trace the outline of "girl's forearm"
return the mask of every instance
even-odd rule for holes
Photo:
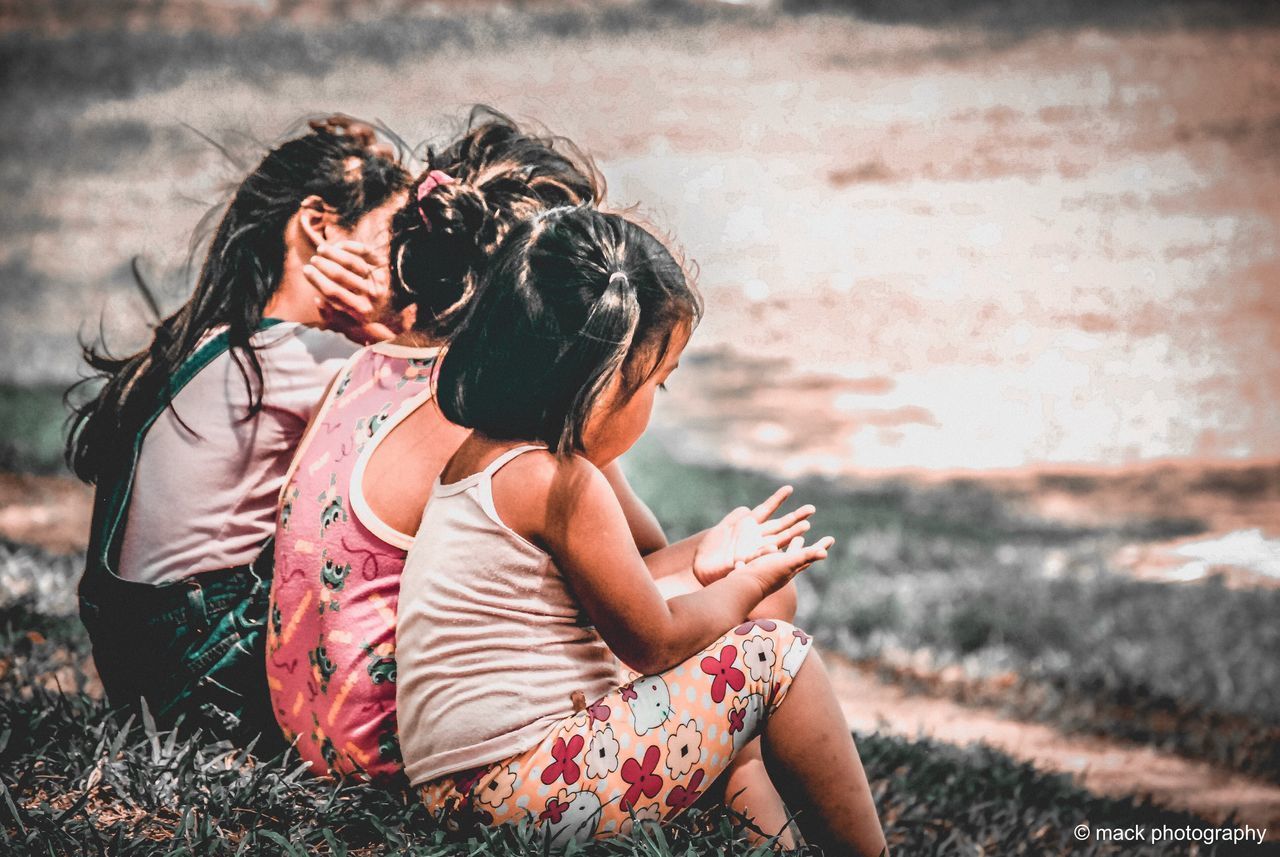
[[[699,533],[645,555],[644,560],[654,580],[687,571],[692,568],[693,558],[699,542],[703,535]]]
[[[771,619],[791,622],[795,619],[798,607],[798,597],[795,582],[788,582],[786,586],[765,597],[750,612],[748,618],[757,619]]]
[[[618,461],[612,461],[601,470],[610,485],[622,508],[637,548],[641,555],[646,557],[667,547],[668,543],[664,532],[656,517],[646,504],[634,493]]]
[[[661,641],[659,645],[650,647],[644,663],[628,665],[647,674],[660,672],[682,662],[713,642],[728,630],[742,623],[751,611],[763,598],[759,583],[746,576],[731,575],[695,592],[673,598],[666,602],[668,617],[655,634]]]

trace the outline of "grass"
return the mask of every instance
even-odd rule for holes
[[[929,487],[899,482],[852,483],[810,479],[799,484],[798,497],[819,507],[814,531],[839,538],[830,559],[804,574],[801,621],[827,646],[881,667],[889,677],[932,692],[1003,706],[1015,716],[1153,745],[1280,782],[1280,625],[1280,590],[1232,590],[1213,579],[1201,584],[1175,585],[1137,581],[1111,567],[1109,557],[1123,543],[1196,534],[1200,522],[1177,517],[1100,527],[1071,526],[1030,517],[977,481],[956,480]],[[658,441],[646,440],[627,458],[633,482],[675,539],[707,527],[733,506],[767,496],[778,480],[741,470],[675,464]],[[57,471],[61,408],[57,388],[0,387],[0,452],[23,469]],[[70,589],[70,581],[13,569],[0,564],[0,580],[11,593]],[[1259,468],[1219,487],[1226,492],[1264,492],[1280,478],[1280,471]],[[937,675],[958,673],[963,679],[939,683]]]
[[[48,474],[62,471],[62,428],[67,412],[63,404],[62,397],[65,387],[61,385],[19,386],[0,382],[0,469]]]
[[[449,833],[410,796],[380,791],[360,783],[334,784],[308,778],[295,758],[263,761],[197,737],[158,732],[145,720],[123,720],[87,693],[87,643],[76,619],[49,611],[66,608],[67,599],[27,589],[23,598],[0,604],[0,736],[0,851],[6,854],[102,853],[115,855],[352,854],[414,854],[523,855],[545,853],[537,832],[527,826],[505,828],[467,839]],[[1095,798],[1058,776],[1046,776],[987,747],[966,748],[866,734],[856,736],[890,842],[898,855],[1226,854],[1226,848],[1137,850],[1101,843],[1082,846],[1072,837],[1073,826],[1204,826],[1203,820],[1132,801]],[[749,854],[741,820],[720,809],[694,814],[684,825],[590,845],[577,853],[592,855],[652,855]],[[0,544],[0,569],[14,581],[37,575],[70,583],[75,563],[9,544]]]
[[[1200,523],[1177,517],[1105,527],[1070,526],[1030,517],[977,481],[952,481],[929,488],[897,481],[860,483],[808,480],[800,484],[798,496],[819,506],[814,532],[835,534],[839,541],[829,560],[804,574],[801,621],[825,644],[853,658],[878,664],[892,679],[963,699],[1000,705],[1016,716],[1154,745],[1280,782],[1280,625],[1280,590],[1230,590],[1212,578],[1204,584],[1174,585],[1138,581],[1111,568],[1109,557],[1122,543],[1197,533]],[[710,525],[732,506],[768,495],[778,480],[741,470],[676,465],[657,441],[645,440],[628,459],[632,480],[675,539]],[[0,451],[7,465],[50,472],[60,468],[58,440],[62,414],[57,388],[0,387]],[[53,590],[62,585],[48,577],[0,569],[0,579],[12,593]],[[1235,476],[1223,491],[1264,491],[1280,474],[1263,469]],[[964,680],[943,683],[935,678],[958,667]]]
[[[945,576],[866,577],[831,584],[811,618],[820,636],[855,658],[883,659],[886,654],[927,652],[932,672],[961,663],[974,678],[1013,674],[1015,682],[961,681],[950,688],[968,699],[1002,705],[1017,715],[1161,747],[1280,781],[1280,635],[1273,617],[1280,615],[1280,590],[1233,591],[1216,581],[1186,586],[1137,581],[1105,571],[1096,578],[1029,579],[1022,570],[996,567],[987,572],[964,572]],[[918,677],[915,668],[899,669],[907,658],[889,657],[888,671],[900,679]],[[862,606],[851,612],[838,608],[854,596]]]
[[[1169,0],[1154,4],[1145,0],[783,0],[782,8],[795,13],[822,11],[850,13],[872,21],[938,27],[981,26],[1014,34],[1029,35],[1048,29],[1080,29],[1089,27],[1118,30],[1140,30],[1173,26],[1236,28],[1276,23],[1277,15],[1275,4],[1265,0]]]
[[[825,644],[853,657],[883,664],[897,678],[921,678],[914,666],[924,662],[926,676],[957,665],[969,679],[944,688],[964,698],[1005,705],[1015,713],[1065,727],[1149,743],[1280,782],[1280,590],[1233,590],[1214,578],[1199,584],[1175,585],[1139,581],[1113,568],[1109,557],[1124,543],[1194,534],[1201,524],[1178,517],[1104,527],[1068,526],[1029,517],[980,483],[960,480],[929,487],[898,482],[852,484],[811,478],[797,483],[797,499],[818,505],[813,532],[838,537],[830,558],[802,575],[801,621]],[[646,442],[636,450],[628,468],[638,491],[677,538],[709,525],[731,507],[768,496],[779,480],[747,471],[675,465],[658,443]],[[1272,467],[1243,486],[1280,481],[1280,471]],[[919,681],[921,687],[941,688],[937,682]]]
[[[1066,526],[1027,517],[975,481],[929,488],[897,483],[852,485],[815,480],[800,489],[821,507],[817,528],[841,538],[833,559],[807,573],[804,624],[845,653],[877,662],[900,678],[928,680],[902,666],[924,661],[933,672],[959,664],[973,680],[956,691],[1061,725],[1150,742],[1278,778],[1280,659],[1275,594],[1234,592],[1214,584],[1179,587],[1144,584],[1113,573],[1107,557],[1122,542],[1195,533],[1199,524],[1179,518],[1095,528]],[[123,724],[92,698],[85,643],[72,616],[75,562],[0,543],[0,721],[0,851],[147,853],[457,850],[414,803],[354,786],[334,788],[306,780],[289,763],[249,765],[220,748],[148,733],[144,723]],[[255,24],[236,34],[159,29],[0,35],[1,143],[9,154],[0,176],[6,195],[27,202],[0,216],[11,234],[57,233],[59,222],[26,211],[48,175],[110,173],[131,150],[145,151],[165,128],[127,119],[81,120],[83,106],[172,88],[191,76],[232,71],[267,88],[282,73],[313,72],[372,56],[392,66],[442,45],[506,45],[544,38],[573,39],[593,33],[648,32],[720,18],[750,20],[755,13],[676,0],[572,13],[538,8],[507,16],[441,14],[308,27],[279,23]],[[892,839],[905,854],[1082,854],[1068,836],[1076,820],[1127,822],[1169,817],[1126,802],[1099,801],[994,752],[862,735],[861,744]],[[731,506],[767,494],[775,481],[743,471],[672,465],[658,447],[640,449],[631,470],[640,489],[676,537],[709,525]],[[58,471],[58,390],[0,387],[0,467]],[[1118,20],[1138,11],[1138,3],[1015,4],[830,2],[865,17],[933,26],[971,23],[976,8],[1014,7],[1010,26],[1023,27],[1047,10],[1079,25]],[[732,819],[709,817],[697,833],[677,833],[666,844],[598,845],[597,853],[703,853],[740,848]],[[17,312],[39,291],[62,286],[13,264],[0,272],[1,307]],[[474,848],[494,855],[535,851],[519,832]],[[985,679],[1012,674],[1017,681],[993,691]],[[1241,2],[1242,21],[1269,6]]]

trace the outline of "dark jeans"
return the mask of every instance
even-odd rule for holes
[[[271,757],[286,746],[271,709],[265,673],[265,637],[270,581],[271,545],[253,565],[202,573],[177,583],[159,586],[126,581],[101,569],[90,569],[80,587],[80,614],[91,638],[93,657],[111,704],[136,709],[143,698],[160,728],[171,728],[180,717],[185,729],[200,728],[216,738],[227,739],[241,747],[257,736],[256,755]]]

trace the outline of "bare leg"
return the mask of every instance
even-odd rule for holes
[[[756,826],[768,836],[778,835],[778,844],[785,848],[795,848],[796,844],[789,828],[787,809],[767,773],[762,755],[761,741],[757,739],[747,744],[733,761],[725,773],[725,801],[733,810],[751,819]],[[753,834],[749,834],[754,841],[759,839]]]
[[[778,844],[787,849],[796,847],[788,822],[788,811],[765,767],[760,740],[756,739],[746,745],[727,770],[725,787],[726,801],[731,808],[749,818],[768,836],[779,835]],[[794,620],[796,609],[795,583],[789,583],[786,587],[766,598],[749,614],[749,618],[783,619],[789,622]]]
[[[764,755],[785,802],[796,812],[796,820],[807,843],[818,845],[829,855],[853,854],[870,857],[887,853],[887,847],[862,763],[818,652],[810,650],[782,702],[767,720],[764,735]]]
[[[765,767],[760,742],[758,738],[749,743],[734,759],[725,772],[723,781],[725,801],[735,811],[752,820],[755,825],[770,836],[780,833],[779,842],[783,847],[794,848],[795,844],[787,825],[788,812]],[[750,614],[750,618],[767,618],[793,621],[796,608],[795,583],[790,583],[783,589],[763,600]],[[660,590],[667,599],[701,588],[690,571],[661,578],[656,582]]]

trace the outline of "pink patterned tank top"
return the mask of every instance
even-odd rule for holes
[[[267,645],[267,677],[276,718],[285,735],[316,774],[360,775],[379,780],[403,776],[395,719],[395,626],[401,574],[412,536],[398,532],[376,518],[359,491],[366,463],[376,444],[402,420],[431,398],[430,378],[438,350],[380,343],[358,351],[338,374],[286,476],[277,523]]]

